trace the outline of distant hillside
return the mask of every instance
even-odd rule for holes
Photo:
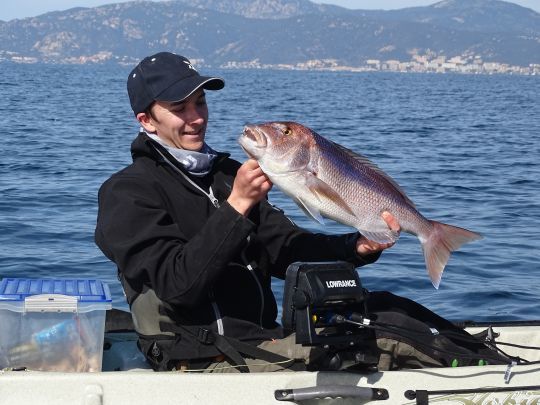
[[[428,53],[448,56],[475,55],[485,60],[524,66],[540,62],[540,14],[514,4],[495,0],[447,0],[428,6],[389,11],[349,10],[341,7],[315,4],[307,0],[175,0],[164,2],[135,1],[90,8],[78,8],[45,14],[37,17],[0,23],[0,59],[25,58],[46,62],[132,62],[153,52],[167,50],[178,52],[207,64],[217,66],[231,62],[257,61],[268,64],[295,63],[316,59],[335,59],[340,65],[360,66],[370,59],[388,59],[409,60],[412,54]]]
[[[230,0],[226,1],[222,0],[178,0],[187,5],[202,9],[209,9],[223,13],[240,15],[248,18],[265,19],[281,19],[306,14],[325,12],[325,10],[333,6],[318,5],[308,0],[275,0],[271,1],[265,0]],[[333,9],[341,9],[338,6]]]
[[[540,14],[530,9],[519,6],[515,4],[497,0],[445,0],[426,7],[418,7],[371,13],[371,17],[387,20],[419,22],[448,28],[456,30],[473,31],[487,33],[519,33],[540,36]]]

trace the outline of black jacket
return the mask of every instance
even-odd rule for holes
[[[210,173],[202,179],[190,178],[206,190],[210,187],[219,203],[217,208],[207,195],[191,184],[180,172],[186,173],[166,151],[142,132],[132,143],[133,163],[107,180],[99,190],[99,210],[95,235],[96,243],[108,258],[115,262],[130,305],[138,295],[150,288],[167,307],[167,315],[177,324],[204,325],[214,331],[243,340],[258,341],[281,336],[281,329],[276,322],[277,306],[271,287],[271,277],[284,278],[287,266],[294,261],[346,260],[359,265],[376,260],[378,254],[366,261],[356,256],[354,248],[358,233],[335,236],[311,233],[297,227],[279,210],[265,200],[253,208],[247,218],[241,215],[226,202],[240,164],[224,154],[219,155]]]

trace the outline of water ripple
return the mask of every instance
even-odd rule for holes
[[[236,142],[244,123],[292,119],[310,126],[322,135],[367,156],[399,182],[425,216],[482,232],[484,239],[464,247],[450,258],[440,289],[434,290],[427,276],[420,244],[414,236],[406,235],[375,264],[358,269],[364,285],[371,290],[389,290],[418,301],[445,316],[455,319],[493,320],[540,319],[540,165],[540,80],[536,77],[350,73],[223,70],[214,73],[224,77],[228,85],[220,92],[206,92],[211,114],[207,141],[217,150],[229,151],[235,159],[246,159]],[[127,307],[113,266],[93,244],[98,189],[103,180],[130,162],[129,146],[138,128],[125,95],[125,80],[130,68],[114,66],[1,65],[0,72],[1,109],[10,119],[4,122],[4,133],[8,135],[1,144],[0,219],[0,275],[16,277],[99,277],[111,285],[115,307]],[[313,231],[334,233],[349,232],[350,228],[328,221],[325,227],[311,222],[280,190],[273,190],[269,197],[299,225]],[[277,296],[281,298],[282,281],[272,283]]]

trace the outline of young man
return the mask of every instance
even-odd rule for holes
[[[288,265],[296,261],[347,261],[359,266],[375,261],[383,250],[391,246],[374,243],[358,234],[328,235],[311,233],[297,227],[281,211],[267,203],[266,196],[272,185],[253,159],[241,164],[229,158],[227,154],[214,151],[205,141],[208,113],[204,90],[221,90],[225,83],[221,78],[201,76],[184,56],[163,52],[142,60],[129,75],[127,85],[131,106],[142,128],[131,148],[133,163],[107,180],[99,191],[99,209],[95,238],[105,255],[116,263],[139,337],[139,347],[155,370],[256,371],[270,371],[296,368],[295,360],[301,360],[301,367],[316,367],[324,361],[324,350],[307,348],[295,344],[293,335],[286,337],[277,321],[277,304],[271,289],[271,277],[284,278]],[[382,215],[392,230],[399,232],[399,224],[389,213]]]

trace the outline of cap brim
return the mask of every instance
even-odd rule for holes
[[[194,93],[201,88],[211,90],[219,90],[223,88],[225,84],[223,79],[216,77],[209,77],[196,75],[182,80],[175,83],[156,97],[156,101],[176,102],[180,102],[191,96]]]

